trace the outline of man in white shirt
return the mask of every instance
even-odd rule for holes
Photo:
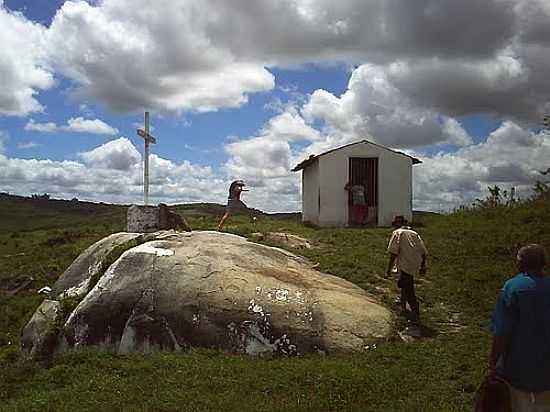
[[[408,302],[412,314],[411,320],[415,321],[419,321],[419,305],[415,294],[414,281],[414,276],[425,273],[426,271],[426,259],[428,252],[420,236],[407,225],[408,221],[401,216],[397,216],[391,224],[396,228],[392,233],[388,246],[387,251],[390,255],[386,275],[390,275],[393,267],[396,265],[400,276],[397,284],[401,291],[401,298],[400,302],[402,310],[406,313],[406,306]]]

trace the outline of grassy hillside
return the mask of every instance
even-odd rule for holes
[[[19,198],[1,198],[0,203],[0,289],[4,290],[0,304],[0,410],[100,410],[108,408],[134,410],[210,410],[413,411],[465,411],[471,409],[473,393],[483,373],[489,347],[489,337],[486,328],[498,289],[504,280],[514,274],[513,257],[518,246],[530,242],[541,242],[550,250],[550,203],[541,201],[515,207],[461,212],[449,216],[423,215],[415,222],[431,253],[429,271],[418,283],[423,322],[430,337],[410,343],[395,339],[359,354],[333,356],[311,355],[295,358],[252,357],[231,355],[209,350],[197,350],[189,353],[118,356],[91,351],[61,356],[49,362],[34,362],[21,359],[18,349],[20,330],[42,299],[36,292],[37,287],[52,283],[81,251],[96,240],[125,226],[125,207],[55,201],[32,201]],[[384,303],[391,306],[397,290],[394,281],[383,278],[386,261],[385,250],[389,229],[315,229],[302,226],[296,216],[277,216],[261,215],[255,227],[242,218],[231,220],[225,230],[244,235],[257,231],[282,231],[304,236],[319,246],[303,253],[319,264],[320,270],[346,278],[374,294]],[[196,229],[214,229],[222,210],[214,204],[177,206]],[[35,279],[30,288],[10,297],[5,292],[22,276],[31,276]]]

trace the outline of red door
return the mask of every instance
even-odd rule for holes
[[[363,185],[366,190],[366,199],[368,211],[365,223],[371,225],[377,225],[378,191],[378,158],[363,158],[353,157],[349,159],[349,183],[352,185]],[[348,219],[350,226],[357,223],[353,221],[352,198],[350,190],[348,197]]]

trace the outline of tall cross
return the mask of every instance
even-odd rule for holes
[[[137,134],[144,139],[145,143],[144,154],[144,205],[148,205],[149,191],[149,144],[155,144],[156,140],[149,132],[149,112],[145,112],[144,119],[144,129],[137,129]]]

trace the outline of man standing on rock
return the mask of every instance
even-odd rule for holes
[[[419,322],[419,304],[415,295],[414,276],[425,273],[426,271],[426,259],[428,252],[419,234],[410,228],[406,219],[402,216],[397,216],[391,224],[395,229],[392,233],[388,246],[387,251],[390,255],[386,275],[389,277],[395,264],[398,270],[399,275],[398,286],[401,290],[400,303],[403,312],[406,313],[406,306],[408,302],[412,314],[411,320],[415,322]]]
[[[242,200],[240,200],[241,193],[248,190],[243,188],[246,184],[241,180],[236,180],[231,183],[229,189],[229,193],[228,200],[225,213],[219,223],[218,227],[218,231],[221,231],[227,219],[232,215],[239,212],[248,212],[251,221],[255,222],[256,218],[252,216],[252,212]]]
[[[493,340],[489,364],[489,373],[504,378],[510,386],[511,411],[550,411],[550,276],[543,274],[546,260],[544,247],[537,244],[530,244],[520,249],[517,254],[517,266],[519,273],[505,283],[498,296],[491,324]]]

